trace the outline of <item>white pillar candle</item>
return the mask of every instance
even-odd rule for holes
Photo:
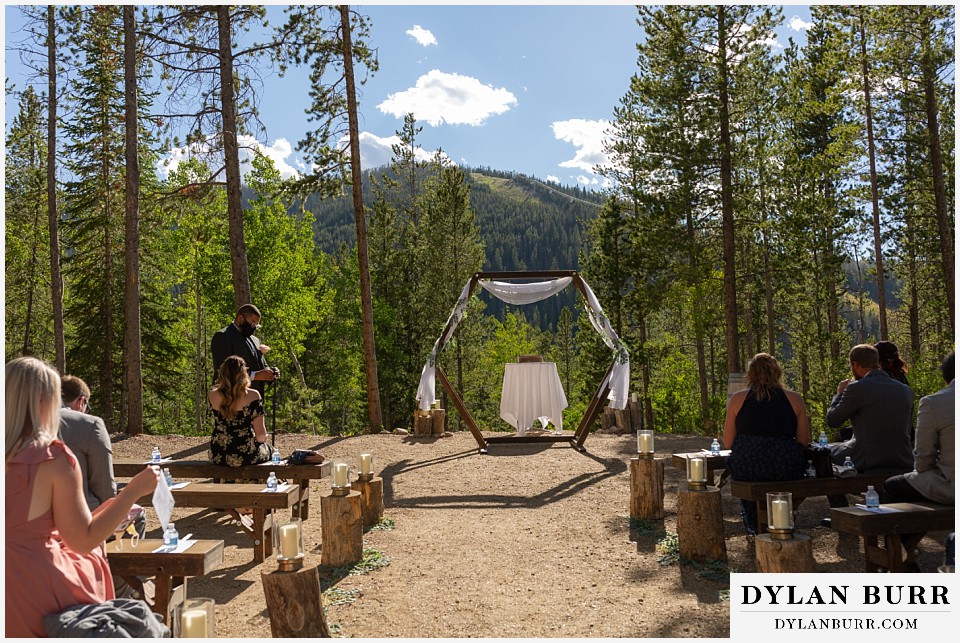
[[[284,558],[295,558],[299,553],[299,531],[297,523],[289,523],[280,526],[280,556]]]
[[[690,462],[690,481],[697,482],[705,481],[704,466],[704,460],[701,458],[693,458]]]
[[[208,616],[206,610],[200,609],[185,610],[181,615],[181,619],[180,638],[208,638],[207,625]]]
[[[362,453],[360,456],[360,474],[372,474],[372,454],[366,453]]]
[[[334,465],[333,476],[333,486],[344,487],[348,484],[348,465],[345,463],[338,463]]]
[[[638,394],[635,393],[631,394],[631,401],[632,403],[636,403],[637,401],[637,395]]]
[[[778,529],[789,529],[789,518],[790,512],[789,503],[784,500],[773,500],[771,503],[772,510],[771,523],[772,527]]]
[[[639,436],[639,445],[638,449],[640,453],[651,453],[654,451],[653,442],[653,435],[648,433],[644,433]]]

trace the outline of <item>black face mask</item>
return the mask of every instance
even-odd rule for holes
[[[245,337],[249,337],[253,335],[256,329],[256,327],[245,320],[239,327],[240,333]]]

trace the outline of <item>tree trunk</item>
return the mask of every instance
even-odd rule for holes
[[[357,237],[357,247],[361,292],[362,331],[369,419],[372,432],[378,433],[383,425],[381,410],[373,320],[371,285],[368,261],[365,214],[363,205],[358,117],[353,65],[353,56],[348,5],[341,5],[340,9],[344,60],[344,74],[346,82],[350,139],[350,156],[353,202]]]
[[[928,135],[929,154],[934,192],[934,198],[941,254],[940,261],[944,279],[951,331],[955,333],[955,289],[953,232],[949,221],[944,179],[944,173],[938,121],[938,103],[936,93],[936,72],[931,56],[928,36],[923,42],[924,50],[922,61],[922,80],[924,89],[925,107]],[[929,28],[929,22],[925,26]]]
[[[869,74],[868,70],[864,10],[861,6],[858,11],[859,19],[861,62],[861,68],[863,79],[863,89],[868,146],[872,214],[874,238],[875,264],[878,293],[879,319],[879,340],[888,340],[886,310],[881,228],[876,169],[875,148]]]
[[[31,336],[31,325],[33,317],[33,308],[36,288],[36,273],[38,265],[40,240],[40,210],[34,201],[33,240],[31,247],[31,258],[28,275],[28,280],[29,286],[27,300],[26,313],[24,323],[24,338],[22,346],[22,355],[33,355]]]
[[[230,251],[235,308],[252,302],[244,234],[244,227],[241,194],[241,178],[239,162],[237,111],[234,84],[232,36],[229,5],[220,5],[215,8],[217,16],[219,43],[219,56],[223,147],[225,160]]]
[[[63,376],[66,372],[65,347],[63,312],[63,287],[60,266],[60,259],[57,202],[56,159],[57,91],[56,36],[55,6],[49,5],[47,9],[48,98],[47,131],[47,193],[51,278],[51,289],[54,331],[55,365],[58,372]]]
[[[723,271],[726,359],[728,372],[742,372],[739,350],[737,301],[736,296],[735,232],[733,211],[731,142],[730,131],[729,100],[729,83],[727,63],[725,9],[724,5],[717,5],[718,36],[718,76],[720,132],[720,159]]]
[[[126,189],[125,194],[125,276],[124,311],[125,325],[124,348],[124,393],[127,403],[127,418],[125,433],[138,436],[143,430],[143,400],[141,343],[139,248],[139,198],[140,170],[138,150],[138,111],[135,6],[123,5],[124,38],[125,130]]]

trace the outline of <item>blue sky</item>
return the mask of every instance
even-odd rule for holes
[[[636,66],[636,43],[642,38],[634,5],[356,5],[372,22],[371,44],[377,49],[380,69],[360,91],[361,154],[364,168],[389,163],[394,134],[402,125],[404,113],[414,112],[422,129],[418,141],[427,156],[440,147],[455,163],[519,172],[564,184],[601,188],[601,180],[592,169],[603,161],[602,134]],[[283,78],[270,74],[265,80],[260,108],[267,135],[262,141],[248,141],[269,155],[286,175],[304,168],[293,148],[309,127],[303,111],[307,104],[306,71],[291,71]],[[783,5],[784,24],[777,30],[775,48],[785,46],[789,35],[802,44],[810,10],[804,5]],[[7,41],[17,39],[18,11],[7,6],[4,32]],[[24,82],[15,56],[7,56],[5,74],[22,89]],[[283,4],[268,7],[271,23],[283,22]],[[12,119],[16,103],[9,103],[6,119]]]

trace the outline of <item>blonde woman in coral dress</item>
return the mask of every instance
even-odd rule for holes
[[[155,489],[159,468],[149,467],[133,478],[116,498],[106,501],[91,515],[84,498],[79,468],[75,457],[57,436],[60,401],[60,380],[57,372],[38,359],[23,356],[6,364],[5,427],[6,434],[5,479],[5,636],[10,637],[46,637],[42,620],[44,616],[61,612],[74,605],[98,603],[115,597],[109,566],[102,552],[103,542],[125,518],[132,504]]]

